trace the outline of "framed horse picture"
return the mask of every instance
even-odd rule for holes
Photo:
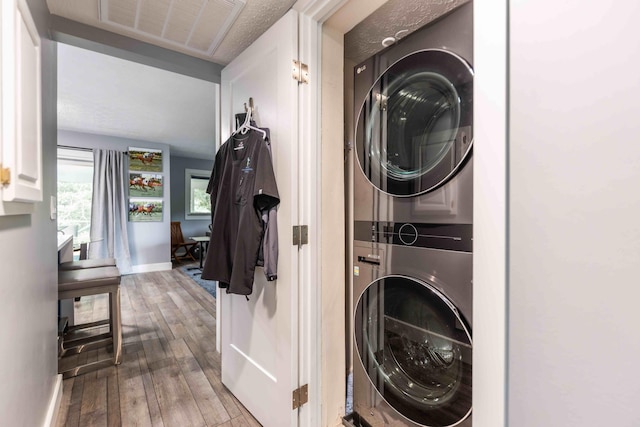
[[[146,197],[163,198],[163,178],[161,174],[135,173],[129,173],[129,197]]]
[[[129,212],[128,216],[130,222],[161,222],[163,218],[163,201],[160,199],[141,199],[129,198]]]
[[[143,148],[129,147],[129,170],[133,171],[154,172],[162,172],[163,163],[162,154],[162,150],[151,149]]]

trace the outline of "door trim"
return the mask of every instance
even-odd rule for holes
[[[473,281],[475,289],[473,303],[474,344],[473,363],[473,425],[503,427],[507,425],[508,361],[508,247],[509,165],[508,161],[509,103],[509,47],[508,42],[509,22],[508,1],[499,0],[474,3],[474,67],[476,71],[474,89],[474,120],[476,124],[474,148],[474,228],[473,232],[474,246]]]
[[[311,83],[301,86],[299,93],[299,109],[301,145],[299,155],[299,170],[306,172],[300,178],[299,193],[299,223],[309,225],[309,243],[300,249],[299,303],[301,308],[299,312],[299,385],[309,384],[309,402],[299,408],[299,427],[322,425],[322,360],[323,356],[322,351],[322,270],[321,265],[322,225],[322,190],[321,169],[318,160],[322,158],[321,117],[321,83],[322,24],[347,0],[298,0],[293,8],[299,11],[299,50],[297,60],[309,65]]]

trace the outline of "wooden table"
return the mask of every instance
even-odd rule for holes
[[[189,237],[189,239],[193,240],[199,243],[200,251],[200,264],[199,266],[201,270],[203,267],[203,259],[209,244],[210,238],[209,236],[197,236],[195,237]],[[205,242],[206,244],[206,250],[204,247]]]

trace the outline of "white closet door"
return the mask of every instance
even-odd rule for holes
[[[267,283],[261,267],[256,270],[253,292],[248,301],[242,295],[229,295],[220,290],[220,302],[222,382],[258,420],[264,427],[285,427],[298,425],[298,411],[292,409],[292,391],[298,386],[298,248],[292,245],[291,234],[292,226],[298,221],[298,83],[292,78],[291,63],[297,57],[298,23],[297,11],[291,10],[222,71],[221,92],[221,135],[224,142],[234,127],[234,115],[244,112],[244,105],[252,97],[255,103],[254,117],[259,126],[269,127],[271,131],[273,163],[281,200],[278,212],[279,248],[278,280]]]

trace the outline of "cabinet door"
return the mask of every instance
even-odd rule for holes
[[[0,214],[24,213],[31,212],[33,202],[42,201],[42,152],[41,129],[41,41],[25,0],[3,0],[1,6],[1,31],[2,55],[1,59],[2,99],[2,141],[0,155],[3,172],[2,178]]]

